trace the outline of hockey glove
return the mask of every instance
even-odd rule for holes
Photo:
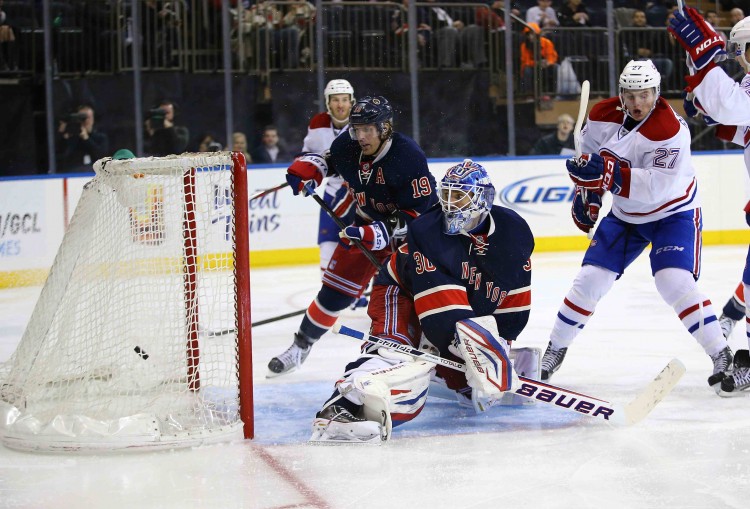
[[[350,239],[360,240],[364,247],[373,251],[378,251],[383,249],[388,246],[390,237],[389,232],[385,224],[380,221],[376,221],[368,225],[360,227],[354,226],[350,226],[341,231],[339,235],[345,244],[351,244]]]
[[[498,334],[496,319],[491,315],[462,320],[456,323],[456,332],[454,343],[448,348],[451,352],[463,358],[466,364],[466,378],[469,386],[487,396],[495,396],[510,390],[519,383],[518,379],[509,356],[510,344]]]
[[[696,10],[686,6],[682,12],[676,11],[673,19],[669,21],[668,31],[674,36],[681,46],[685,49],[697,70],[702,69],[718,57],[726,56],[723,40]]]
[[[401,243],[406,237],[408,226],[404,220],[397,214],[392,214],[394,215],[389,216],[386,221],[388,229],[391,233],[390,237],[397,245]]]
[[[744,209],[746,216],[746,222],[750,227],[750,202],[749,200]]]
[[[575,224],[581,231],[588,233],[596,224],[601,207],[602,202],[602,198],[600,194],[577,187],[573,202],[571,209],[571,214]]]
[[[683,91],[682,95],[683,99],[683,107],[687,116],[691,119],[700,113],[703,117],[704,122],[708,126],[718,125],[718,122],[707,115],[700,102],[696,96],[688,92],[689,89]]]
[[[301,192],[304,197],[308,194],[305,188],[306,184],[310,184],[309,188],[313,189],[321,183],[327,172],[327,165],[325,160],[320,154],[309,153],[299,157],[294,160],[287,170],[286,180],[290,185],[294,194],[297,195]]]
[[[593,153],[591,154],[584,154],[578,159],[572,158],[566,161],[566,167],[573,182],[579,187],[602,194],[611,190],[613,194],[619,194],[622,189],[622,176],[619,164],[614,158]]]
[[[355,200],[350,188],[345,181],[342,186],[332,195],[326,193],[324,198],[326,203],[333,211],[337,217],[342,218],[346,217],[352,209]]]

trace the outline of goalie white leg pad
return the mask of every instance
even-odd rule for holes
[[[541,348],[527,347],[513,348],[510,353],[510,357],[513,363],[514,368],[517,374],[524,377],[539,381],[541,376],[541,360],[543,355]],[[522,397],[515,394],[505,393],[496,404],[502,406],[514,406],[535,404],[535,400]]]
[[[495,318],[491,315],[462,320],[456,323],[456,344],[452,346],[466,362],[466,374],[469,385],[490,396],[498,397],[502,393],[510,390],[519,383],[508,353],[510,349],[508,342],[499,335]]]
[[[369,421],[379,422],[382,427],[383,441],[389,441],[393,427],[410,421],[420,413],[426,402],[430,381],[430,375],[434,368],[434,364],[425,361],[405,362],[358,377],[353,383],[353,389],[360,393],[363,406],[364,417]]]

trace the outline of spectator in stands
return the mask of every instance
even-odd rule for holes
[[[627,58],[635,60],[651,60],[659,71],[664,81],[672,75],[674,64],[670,59],[665,57],[664,52],[667,46],[667,38],[665,38],[663,32],[653,30],[648,26],[645,12],[641,10],[633,11],[631,27],[643,30],[625,31],[622,38],[625,46]]]
[[[244,154],[245,158],[247,164],[250,164],[253,160],[248,150],[247,138],[245,134],[241,132],[234,132],[232,136],[232,146],[231,150],[235,152],[241,152]]]
[[[189,138],[189,132],[186,126],[175,125],[176,106],[171,100],[162,100],[157,107],[149,111],[145,126],[146,140],[145,138],[146,151],[149,155],[158,156],[163,156],[182,153],[186,148]]]
[[[286,12],[282,20],[282,25],[287,28],[292,28],[298,30],[297,39],[297,52],[305,64],[309,63],[312,56],[312,50],[311,46],[312,38],[306,36],[313,28],[316,10],[312,3],[305,1],[299,1],[291,4],[286,7]],[[310,41],[303,48],[299,49],[300,41]]]
[[[740,21],[745,17],[744,13],[742,9],[738,7],[732,8],[729,14],[730,18],[730,26],[733,26]]]
[[[427,11],[426,22],[431,28],[432,36],[437,47],[437,66],[441,68],[456,68],[459,64],[466,68],[474,68],[483,66],[487,64],[487,59],[484,48],[484,30],[474,23],[475,12],[473,8],[469,9],[458,7],[448,10],[440,6],[432,5]],[[465,61],[461,62],[458,55],[462,55]],[[436,0],[428,0],[428,3],[435,3]]]
[[[721,37],[726,45],[727,38],[726,34],[719,29],[722,23],[715,10],[707,10],[705,13],[705,17],[706,21],[712,25],[716,30],[717,34]]]
[[[540,138],[535,144],[530,153],[533,155],[570,155],[574,154],[574,138],[572,134],[574,126],[574,120],[571,115],[564,113],[557,117],[556,131]]]
[[[18,60],[16,41],[17,30],[11,25],[7,15],[3,10],[3,6],[4,0],[0,0],[0,72],[7,71],[13,71],[17,70]]]
[[[297,68],[299,63],[299,46],[300,30],[296,24],[296,19],[293,15],[286,19],[273,3],[269,1],[261,1],[252,6],[247,12],[246,17],[252,20],[251,25],[257,32],[257,39],[252,33],[252,40],[258,40],[258,49],[260,68],[272,67],[291,68]],[[270,53],[271,61],[266,63],[266,52]],[[266,39],[270,40],[270,50],[266,50]]]
[[[590,17],[587,8],[582,2],[582,0],[565,0],[557,13],[557,14],[560,25],[566,27],[575,27],[590,26]]]
[[[559,26],[560,24],[555,11],[551,6],[552,2],[551,0],[537,0],[537,6],[529,8],[526,14],[526,22],[530,24],[533,23],[537,24],[540,28],[553,28]]]
[[[524,27],[524,39],[520,46],[520,59],[521,89],[530,94],[534,89],[535,68],[538,73],[545,90],[556,90],[556,76],[558,60],[558,54],[552,41],[545,37],[541,36],[541,28],[535,23],[530,23],[528,27]],[[538,63],[535,59],[535,48],[538,44],[540,58]]]
[[[557,126],[555,132],[542,137],[537,141],[531,151],[531,155],[574,155],[574,140],[572,134],[574,126],[574,120],[570,114],[562,114],[557,119]]]
[[[266,164],[280,162],[287,162],[292,160],[291,155],[280,141],[277,128],[272,125],[264,127],[261,143],[251,153],[253,162],[261,164]]]
[[[169,67],[177,64],[177,56],[173,54],[173,50],[179,47],[180,28],[181,24],[180,2],[173,2],[153,0],[145,0],[140,4],[141,20],[143,63],[144,67]]]
[[[190,151],[197,152],[214,152],[223,150],[224,146],[212,133],[204,133],[195,139],[193,143],[189,148]]]
[[[91,171],[93,162],[109,154],[109,140],[107,135],[95,128],[95,115],[93,107],[89,105],[80,105],[75,112],[59,123],[57,141],[57,159],[60,172],[78,172]]]

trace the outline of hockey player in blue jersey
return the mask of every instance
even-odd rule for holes
[[[295,194],[306,194],[307,189],[317,186],[326,175],[339,175],[349,186],[355,199],[356,213],[353,224],[340,233],[341,238],[322,277],[323,286],[308,308],[291,346],[283,353],[270,360],[268,376],[278,376],[300,367],[310,353],[313,344],[332,327],[341,312],[358,299],[377,270],[368,259],[349,239],[357,239],[382,262],[391,254],[393,245],[401,241],[410,222],[437,202],[434,178],[429,171],[425,154],[413,140],[393,130],[393,111],[389,102],[381,96],[369,96],[358,100],[352,108],[349,119],[349,136],[339,136],[332,142],[329,155],[306,154],[297,158],[288,168],[287,180]]]
[[[481,410],[513,387],[517,380],[510,358],[510,343],[517,338],[527,323],[530,310],[531,255],[534,247],[533,236],[526,222],[513,210],[493,205],[495,190],[484,167],[466,159],[447,171],[438,188],[440,207],[433,208],[412,222],[407,233],[407,244],[400,247],[376,277],[368,312],[372,320],[371,334],[400,344],[429,349],[442,356],[465,361],[468,368],[466,374],[438,367],[438,374],[444,377],[448,387],[484,404],[476,409]],[[391,428],[415,418],[424,407],[434,365],[384,348],[366,347],[358,359],[348,364],[333,393],[314,420],[312,442],[379,442],[390,437]]]

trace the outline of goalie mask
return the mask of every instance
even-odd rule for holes
[[[488,215],[494,201],[495,189],[491,182],[486,170],[481,165],[466,158],[462,163],[449,168],[438,186],[438,196],[444,215],[444,233],[451,235],[470,232],[478,227]]]
[[[624,68],[619,78],[619,95],[623,111],[629,114],[625,106],[625,102],[623,96],[624,90],[644,90],[654,88],[655,92],[654,107],[660,94],[660,87],[661,75],[651,60],[637,61],[631,60]]]
[[[382,142],[390,138],[393,132],[393,110],[388,100],[381,96],[367,96],[357,101],[352,108],[349,118],[349,122],[350,126],[349,130],[350,136],[355,141],[357,137],[354,126],[360,125],[375,124]]]
[[[739,22],[732,28],[727,45],[727,53],[731,54],[739,58],[741,64],[746,70],[750,67],[750,63],[745,58],[745,52],[750,41],[750,15]]]

